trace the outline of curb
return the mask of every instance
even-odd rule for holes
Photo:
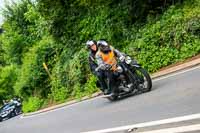
[[[200,58],[196,58],[198,59],[195,59],[191,61],[189,61],[185,63],[180,64],[176,66],[168,68],[169,69],[162,70],[151,75],[152,80],[153,79],[168,75],[169,74],[175,73],[175,72],[183,70],[189,68],[194,67],[198,65],[200,65]],[[97,92],[95,93],[90,96],[86,96],[82,98],[79,100],[74,100],[64,103],[60,104],[47,108],[34,112],[30,113],[23,114],[23,117],[31,116],[34,115],[46,112],[60,108],[62,108],[62,107],[70,105],[93,98],[97,97],[103,94],[101,93],[103,92]]]
[[[153,79],[157,78],[170,74],[175,73],[175,72],[183,70],[189,68],[194,67],[200,64],[200,58],[196,59],[195,59],[191,61],[185,63],[172,67],[165,70],[162,70],[151,75],[152,80]]]
[[[97,92],[91,95],[92,96],[87,96],[83,97],[79,100],[74,100],[64,103],[53,106],[48,108],[42,109],[38,111],[30,113],[26,113],[21,116],[25,117],[30,116],[38,114],[47,112],[53,110],[64,107],[70,105],[84,101],[89,99],[97,97],[103,94],[101,93],[103,92]]]

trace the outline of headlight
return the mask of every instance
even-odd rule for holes
[[[126,64],[130,64],[132,61],[132,60],[128,55],[125,59]]]
[[[2,115],[8,115],[9,113],[9,111],[6,111],[2,112]]]

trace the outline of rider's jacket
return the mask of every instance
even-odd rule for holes
[[[112,66],[112,70],[115,71],[117,70],[117,58],[121,57],[123,54],[117,50],[112,47],[111,46],[111,50],[107,53],[105,53],[99,50],[96,55],[96,58],[98,66],[101,66],[103,64],[108,64]]]
[[[88,57],[90,68],[90,69],[94,75],[95,71],[95,70],[98,66],[98,64],[97,64],[95,56],[97,52],[91,51],[89,57]]]

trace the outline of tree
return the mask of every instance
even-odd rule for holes
[[[0,34],[4,33],[3,32],[3,29],[1,27],[0,29]]]

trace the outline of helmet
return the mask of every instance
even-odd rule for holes
[[[97,43],[98,48],[100,46],[108,46],[108,43],[104,40],[99,40]]]
[[[99,40],[97,43],[98,48],[103,52],[106,53],[110,51],[111,49],[108,43],[104,40]]]
[[[86,43],[87,48],[90,48],[93,44],[97,45],[97,42],[94,40],[88,40]]]

